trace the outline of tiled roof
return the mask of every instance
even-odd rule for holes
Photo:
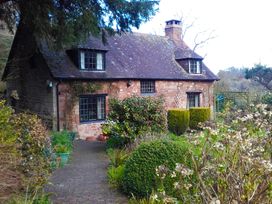
[[[130,33],[125,34],[110,36],[107,39],[107,44],[103,44],[100,39],[92,37],[84,44],[77,46],[80,48],[106,50],[106,70],[103,72],[85,71],[79,70],[69,57],[65,51],[52,51],[43,45],[40,49],[52,73],[53,77],[60,79],[150,79],[173,80],[198,80],[211,81],[219,79],[203,64],[203,74],[188,74],[175,60],[192,58],[201,59],[202,58],[183,44],[178,45],[167,37],[148,34]]]

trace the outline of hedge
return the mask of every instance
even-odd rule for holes
[[[175,169],[176,163],[187,163],[186,161],[188,150],[188,146],[186,145],[182,146],[172,141],[161,140],[157,140],[149,143],[142,143],[132,154],[125,164],[123,182],[123,188],[126,193],[138,197],[145,197],[151,194],[152,190],[157,188],[156,177],[156,173],[155,169],[162,164],[166,166],[171,170]],[[173,184],[175,180],[169,176],[163,180],[166,183],[165,188],[167,195],[172,194],[173,188]]]
[[[210,119],[211,111],[209,107],[194,107],[189,109],[190,113],[190,121],[189,125],[191,129],[197,129],[198,125],[200,122],[204,122]]]
[[[175,133],[173,134],[179,135],[183,134],[187,129],[189,126],[190,115],[189,114],[189,110],[183,109],[171,109],[169,110],[168,111],[168,117],[167,115],[168,123],[168,129],[169,131]]]

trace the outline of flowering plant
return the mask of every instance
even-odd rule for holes
[[[271,161],[272,137],[271,131],[272,111],[268,106],[261,104],[256,106],[252,105],[245,110],[236,110],[234,111],[229,108],[219,117],[217,122],[202,125],[203,131],[199,132],[194,132],[186,136],[188,141],[191,146],[187,159],[191,161],[191,166],[186,167],[182,164],[177,164],[175,171],[169,171],[162,166],[157,167],[157,176],[162,183],[157,191],[158,193],[163,192],[163,180],[166,175],[170,175],[177,179],[173,186],[176,191],[173,196],[179,201],[183,203],[262,203],[272,203],[272,165]]]

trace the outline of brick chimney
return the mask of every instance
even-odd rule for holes
[[[181,39],[182,32],[181,21],[177,20],[168,20],[170,21],[166,21],[165,34],[166,36],[175,41],[180,41]]]

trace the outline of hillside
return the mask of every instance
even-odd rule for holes
[[[0,30],[0,77],[2,77],[2,72],[3,74],[4,69],[8,56],[12,43],[13,39],[14,36],[7,33],[6,31]],[[3,92],[5,88],[5,87],[4,83],[0,81],[0,92]]]

